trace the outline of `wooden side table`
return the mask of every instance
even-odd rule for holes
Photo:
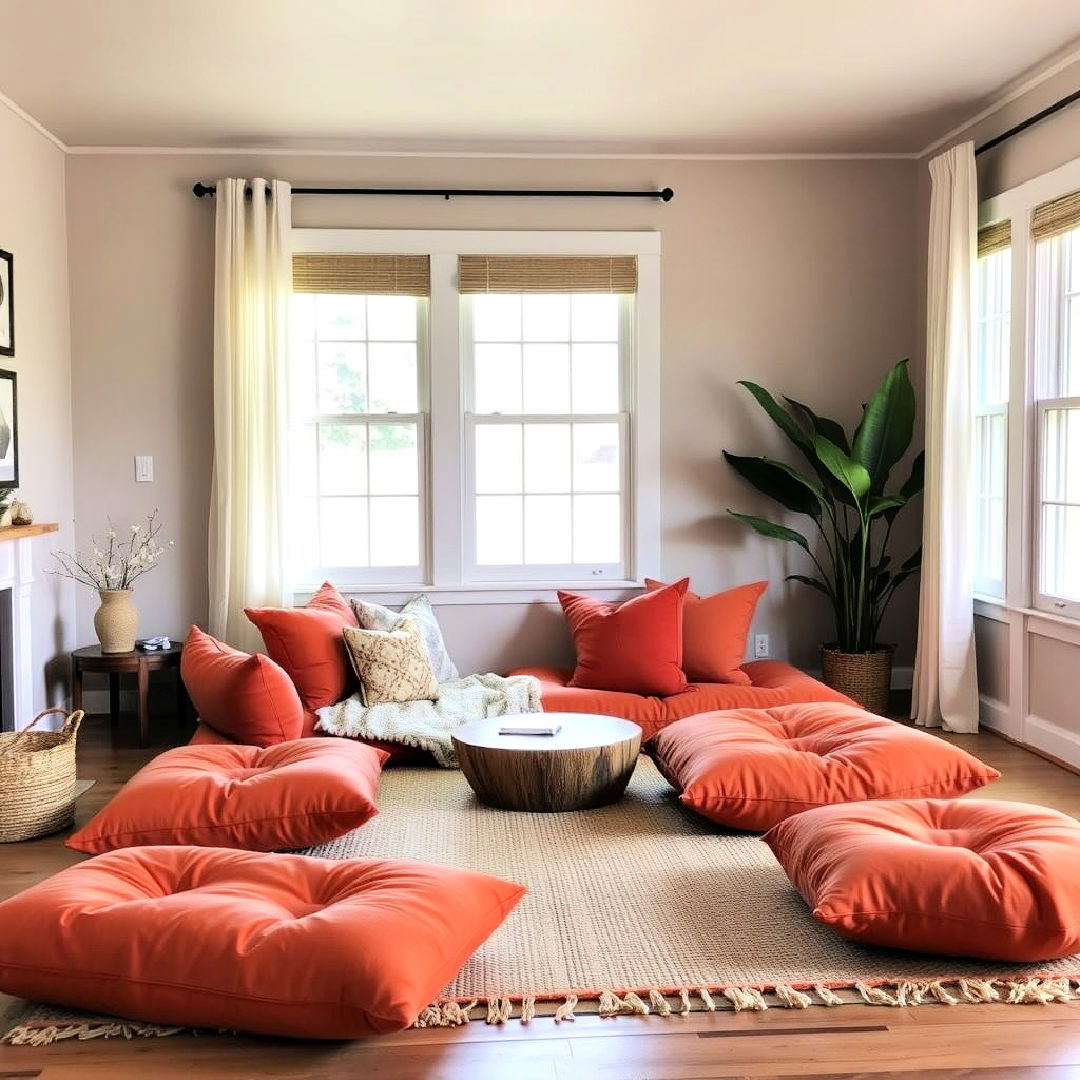
[[[178,721],[183,726],[190,712],[190,702],[179,673],[182,644],[173,644],[169,649],[156,651],[137,650],[126,653],[102,653],[100,645],[89,646],[72,651],[72,709],[81,709],[83,700],[83,678],[85,673],[100,673],[109,675],[111,724],[116,728],[120,715],[120,675],[134,673],[137,678],[139,747],[148,746],[149,726],[149,678],[151,672],[172,668],[176,671]]]

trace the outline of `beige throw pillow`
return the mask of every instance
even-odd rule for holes
[[[437,700],[438,686],[418,622],[412,618],[404,618],[396,629],[387,631],[344,628],[343,632],[346,648],[354,671],[361,684],[361,696],[366,706],[384,702],[401,702],[417,700]]]

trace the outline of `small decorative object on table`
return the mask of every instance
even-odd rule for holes
[[[91,536],[91,553],[54,553],[58,565],[50,572],[87,585],[98,591],[102,603],[94,615],[94,625],[104,654],[116,654],[134,652],[138,625],[138,613],[132,601],[132,586],[137,579],[154,568],[165,551],[158,540],[161,527],[156,510],[147,517],[145,524],[131,524],[129,534],[121,538],[111,523],[102,542]]]
[[[31,509],[28,504],[20,500],[15,500],[10,507],[11,521],[12,526],[21,526],[28,525],[33,523],[33,514]]]
[[[808,516],[821,540],[818,557],[810,540],[801,532],[765,518],[728,511],[763,536],[797,544],[805,550],[817,570],[816,576],[794,574],[789,577],[827,596],[835,619],[836,640],[823,645],[823,680],[873,713],[886,712],[894,647],[880,642],[878,636],[886,609],[897,588],[921,566],[921,548],[895,565],[888,550],[894,521],[903,507],[923,491],[924,455],[920,451],[912,461],[909,475],[897,490],[886,492],[891,472],[910,448],[917,404],[904,360],[891,368],[863,408],[863,415],[850,440],[838,422],[815,414],[808,406],[787,397],[782,407],[767,390],[751,382],[741,382],[808,462],[809,473],[763,457],[743,457],[724,452],[728,463],[753,486],[788,511]]]
[[[22,841],[52,833],[69,826],[73,822],[76,791],[76,736],[83,717],[81,709],[68,714],[63,709],[49,709],[41,713],[21,731],[0,733],[0,842]],[[38,731],[34,729],[41,720],[52,714],[64,715],[65,719],[60,731]]]

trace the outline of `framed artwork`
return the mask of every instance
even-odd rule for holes
[[[13,488],[18,487],[18,436],[16,375],[14,371],[0,369],[0,489]]]
[[[14,334],[13,264],[13,255],[0,249],[0,355],[13,356],[15,343]]]

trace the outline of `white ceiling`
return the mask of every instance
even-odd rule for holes
[[[552,151],[670,153],[914,152],[977,111],[1007,84],[1080,37],[1079,0],[0,0],[0,90],[69,146],[277,147],[419,151]]]

